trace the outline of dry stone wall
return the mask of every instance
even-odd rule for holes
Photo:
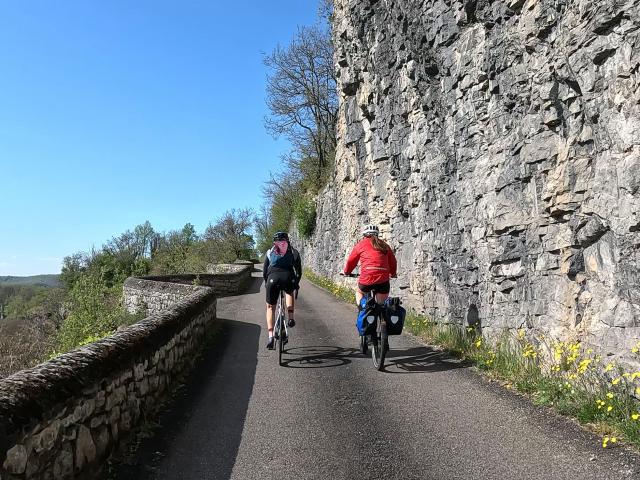
[[[333,182],[319,195],[317,232],[303,247],[305,263],[320,273],[335,278],[363,223],[378,223],[399,257],[400,276],[395,286],[410,306],[443,321],[480,323],[486,332],[522,327],[541,331],[559,338],[578,338],[614,355],[624,355],[640,337],[640,4],[632,0],[593,2],[585,0],[508,0],[503,2],[446,0],[335,0],[334,33],[340,102],[337,155]]]
[[[108,337],[55,358],[34,368],[22,371],[0,381],[0,476],[1,480],[66,479],[82,475],[89,478],[124,437],[143,419],[152,415],[178,379],[191,370],[216,315],[216,285],[224,284],[223,294],[240,293],[246,287],[253,266],[241,266],[230,270],[216,279],[214,274],[208,277],[209,286],[192,285],[194,276],[170,277],[171,281],[187,281],[187,285],[166,283],[167,277],[157,277],[153,280],[128,279],[124,287],[125,301],[132,309],[147,308],[148,317]]]
[[[169,308],[189,294],[198,290],[201,285],[213,288],[217,297],[222,297],[237,294],[245,289],[250,281],[253,268],[253,263],[236,263],[234,264],[217,264],[209,266],[207,274],[183,274],[156,276],[149,276],[138,278],[130,278],[125,281],[124,288],[124,304],[128,312],[133,313],[143,312],[150,314],[163,311]]]

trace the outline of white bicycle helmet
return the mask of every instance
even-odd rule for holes
[[[362,232],[361,232],[363,236],[372,235],[378,236],[379,234],[379,229],[377,225],[370,224],[363,227]]]

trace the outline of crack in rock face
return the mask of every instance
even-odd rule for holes
[[[317,231],[301,250],[309,267],[335,279],[363,224],[375,223],[396,251],[400,267],[395,289],[409,307],[444,321],[481,325],[484,331],[526,327],[565,339],[581,339],[599,350],[631,363],[630,350],[640,337],[640,72],[640,4],[633,1],[592,3],[582,0],[484,2],[475,0],[362,2],[335,0],[334,38],[340,107],[334,179],[318,197]]]

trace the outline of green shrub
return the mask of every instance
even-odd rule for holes
[[[80,276],[74,284],[68,296],[70,314],[65,318],[56,334],[55,349],[57,353],[64,353],[78,346],[103,337],[113,332],[120,326],[134,323],[140,316],[128,314],[123,308],[121,303],[122,293],[122,284],[117,284],[111,287],[107,286],[98,274],[85,274]]]
[[[316,222],[316,207],[315,202],[311,199],[304,196],[295,201],[294,213],[297,229],[303,238],[308,238],[314,233]]]

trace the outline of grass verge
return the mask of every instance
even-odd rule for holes
[[[439,346],[453,355],[464,359],[491,378],[501,381],[505,387],[527,394],[536,405],[552,407],[561,414],[570,416],[601,436],[602,448],[609,448],[621,441],[640,449],[640,371],[627,371],[621,366],[604,360],[591,349],[578,342],[564,342],[522,330],[508,330],[492,338],[483,337],[476,328],[438,322],[409,310],[405,323],[406,330],[422,339],[429,344]],[[354,292],[306,269],[305,274],[307,279],[345,301],[354,303]],[[639,355],[640,343],[631,351],[635,355]]]

